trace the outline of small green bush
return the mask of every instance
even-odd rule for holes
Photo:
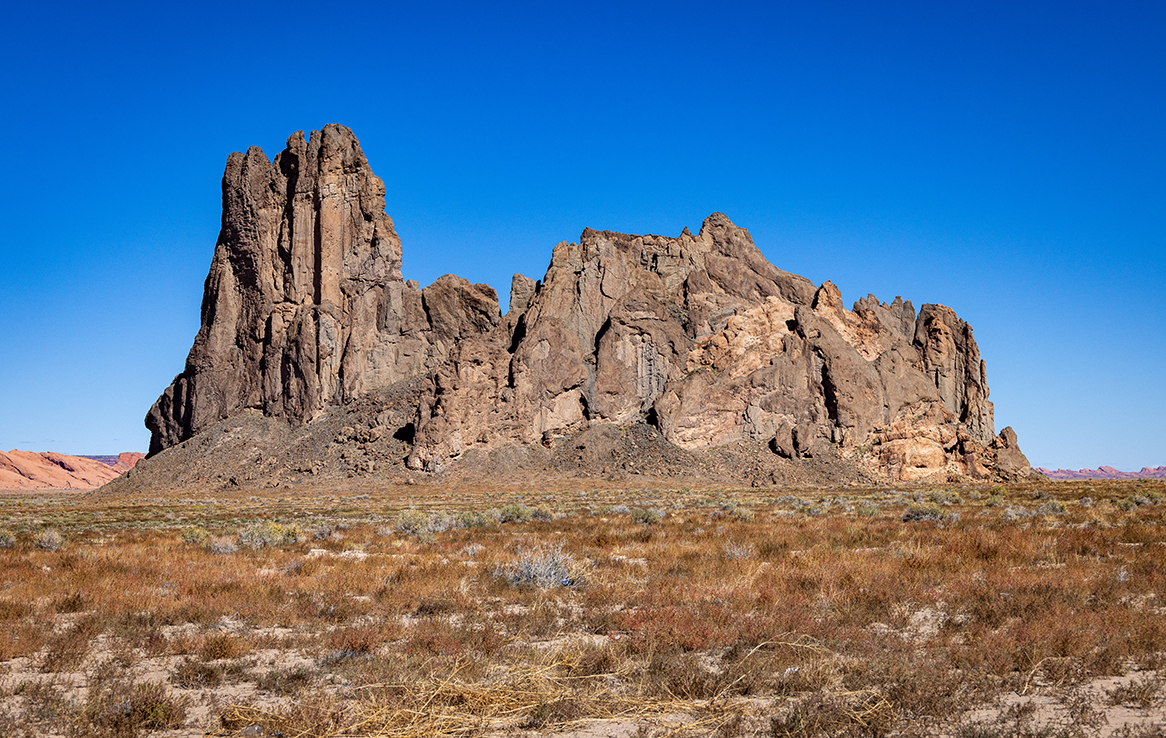
[[[529,507],[519,504],[504,505],[500,510],[501,516],[500,523],[518,522],[525,522],[531,520],[533,516],[533,512]]]
[[[962,502],[961,498],[957,493],[947,490],[934,490],[928,493],[927,497],[930,502],[940,505],[949,505],[958,504]]]
[[[197,545],[201,546],[206,544],[210,537],[209,533],[203,528],[193,526],[189,526],[182,529],[181,534],[182,541],[188,544]]]
[[[414,509],[410,509],[400,512],[393,527],[398,533],[406,535],[416,534],[424,530],[427,516],[424,512]]]
[[[1062,515],[1066,514],[1066,505],[1062,502],[1054,500],[1050,500],[1041,504],[1036,509],[1034,514],[1044,516]]]
[[[649,509],[638,508],[630,512],[633,522],[644,525],[654,525],[660,522],[661,516],[656,512]]]
[[[303,533],[299,526],[295,524],[284,525],[273,521],[265,521],[253,524],[245,528],[238,533],[236,538],[238,545],[258,550],[267,547],[277,547],[281,545],[291,545],[299,542],[303,537]]]
[[[466,529],[488,527],[497,523],[500,519],[500,514],[497,519],[488,514],[484,514],[476,511],[463,511],[456,516],[455,522],[457,527]]]
[[[857,508],[856,512],[857,516],[870,518],[878,516],[880,512],[880,506],[875,503],[863,503]]]
[[[731,518],[738,521],[747,522],[752,521],[755,517],[755,513],[752,509],[742,506],[734,504],[731,507],[728,512]]]
[[[16,539],[14,534],[10,531],[6,529],[0,529],[0,549],[12,548],[15,544]]]
[[[902,516],[902,522],[922,522],[943,521],[947,516],[938,505],[934,503],[917,503],[909,506]]]

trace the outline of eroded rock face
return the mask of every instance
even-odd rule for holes
[[[677,239],[585,230],[578,244],[559,243],[544,281],[531,296],[528,279],[516,277],[510,312],[493,333],[464,340],[435,372],[421,402],[410,467],[437,469],[470,447],[545,442],[600,422],[624,423],[642,416],[657,425],[669,441],[685,449],[700,449],[740,440],[768,440],[773,451],[788,458],[828,453],[847,454],[880,473],[898,479],[916,479],[947,471],[984,477],[1005,466],[1010,474],[1026,473],[1028,462],[1010,455],[1015,439],[995,438],[983,363],[969,327],[945,306],[925,305],[917,316],[910,302],[881,303],[871,295],[846,310],[836,287],[828,282],[819,288],[766,262],[747,233],[721,214],[713,214],[695,237],[686,230]]]
[[[557,439],[601,424],[649,423],[683,455],[743,441],[787,459],[843,459],[884,476],[908,481],[943,474],[1024,476],[1029,467],[1009,428],[996,437],[985,371],[971,328],[943,305],[924,305],[919,311],[898,297],[888,305],[869,295],[846,310],[839,289],[778,270],[756,249],[748,232],[717,212],[706,219],[695,236],[686,229],[676,238],[585,230],[578,243],[559,243],[542,282],[515,274],[508,313],[501,317],[495,291],[448,274],[422,290],[401,278],[401,243],[384,208],[384,189],[348,128],[332,125],[306,139],[298,132],[272,163],[256,148],[230,156],[223,179],[223,225],[205,288],[201,327],[184,369],[147,415],[153,454],[248,410],[302,425],[338,407],[408,382],[417,404],[413,426],[399,429],[411,469],[440,470],[470,449],[557,443]]]
[[[491,288],[448,275],[423,290],[401,280],[401,243],[384,208],[384,184],[372,171],[354,135],[344,126],[330,125],[306,138],[298,131],[272,163],[257,146],[229,157],[223,179],[222,228],[205,288],[200,329],[183,371],[152,407],[145,421],[152,433],[151,454],[182,441],[214,423],[251,407],[302,424],[329,406],[431,371],[460,339],[492,329],[499,319],[498,298]]]

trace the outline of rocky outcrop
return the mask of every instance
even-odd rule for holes
[[[445,360],[450,348],[463,338],[489,331],[499,320],[498,298],[492,288],[447,275],[423,290],[401,278],[401,245],[391,220],[385,213],[383,182],[374,175],[353,134],[341,125],[328,125],[305,141],[302,131],[290,136],[286,149],[271,162],[257,146],[229,157],[224,175],[222,227],[204,291],[201,326],[182,372],[152,407],[145,421],[152,434],[151,454],[185,440],[214,423],[251,407],[298,425],[310,420],[327,407],[428,372]]]
[[[133,467],[142,455],[134,453],[123,453],[113,465],[92,458],[48,452],[41,453],[13,450],[7,453],[0,453],[0,489],[11,490],[36,490],[59,489],[90,490],[101,486],[115,479]]]
[[[496,331],[462,342],[435,372],[419,407],[415,444],[408,463],[414,468],[437,469],[469,448],[512,443],[545,443],[597,423],[624,423],[641,417],[658,426],[665,439],[684,449],[699,449],[744,440],[769,440],[773,452],[789,458],[831,453],[847,455],[893,479],[913,480],[944,472],[986,477],[1001,471],[1010,476],[1027,475],[1027,465],[1010,430],[995,438],[984,365],[969,327],[947,307],[926,304],[919,312],[901,298],[888,305],[869,295],[846,311],[837,288],[828,282],[820,287],[768,264],[747,233],[721,214],[713,214],[695,237],[686,230],[674,239],[585,230],[579,242],[557,245],[546,278],[529,298],[528,280],[515,278],[524,290]]]
[[[694,236],[686,228],[677,238],[585,230],[578,243],[559,243],[542,282],[515,274],[505,317],[491,288],[448,275],[421,290],[400,275],[401,244],[384,209],[384,190],[350,131],[334,124],[306,140],[297,132],[272,163],[257,148],[230,156],[223,181],[224,222],[205,288],[201,327],[184,369],[147,415],[153,455],[247,410],[299,426],[381,391],[407,386],[417,411],[390,437],[409,446],[406,465],[413,470],[442,470],[471,450],[488,451],[511,445],[553,449],[567,436],[600,426],[646,425],[684,455],[738,443],[771,449],[775,459],[839,459],[883,476],[907,481],[941,475],[1024,477],[1029,467],[1009,428],[996,437],[985,369],[970,327],[947,307],[865,297],[846,310],[839,290],[829,282],[819,286],[768,263],[745,230],[715,212]],[[752,479],[777,471],[759,463]],[[277,458],[257,448],[255,459]],[[385,463],[379,455],[360,468]]]

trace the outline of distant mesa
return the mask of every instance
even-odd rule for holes
[[[864,297],[847,310],[834,284],[817,285],[768,263],[748,233],[719,212],[707,217],[696,235],[686,228],[676,237],[584,230],[578,243],[560,242],[541,281],[515,274],[505,316],[493,288],[448,275],[423,288],[401,276],[402,245],[385,208],[384,191],[350,129],[333,124],[311,134],[295,133],[272,162],[257,147],[229,156],[223,179],[223,219],[204,293],[201,326],[184,368],[149,411],[150,457],[143,468],[165,468],[158,480],[232,484],[280,484],[309,477],[410,479],[416,475],[524,470],[533,474],[693,476],[769,484],[796,479],[875,480],[1018,479],[1032,473],[1010,427],[996,434],[984,364],[970,326],[947,307]]]
[[[116,456],[100,456],[96,457],[74,456],[50,452],[41,453],[13,450],[6,453],[0,453],[0,490],[42,490],[57,489],[90,490],[101,486],[117,478],[134,467],[146,455],[130,451]]]
[[[1077,480],[1100,479],[1114,480],[1133,479],[1166,479],[1166,466],[1151,467],[1145,467],[1135,472],[1123,472],[1109,466],[1102,466],[1096,469],[1085,469],[1073,470],[1063,469],[1051,470],[1039,467],[1034,470],[1053,480]]]

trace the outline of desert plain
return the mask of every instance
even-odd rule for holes
[[[1163,567],[1166,484],[1160,480],[1060,482],[1030,480],[1020,483],[777,487],[677,487],[664,480],[571,480],[518,484],[330,482],[317,488],[172,490],[119,495],[116,485],[91,492],[10,492],[0,497],[0,733],[11,736],[837,736],[1149,736],[1162,734],[1166,693],[1166,578]]]

